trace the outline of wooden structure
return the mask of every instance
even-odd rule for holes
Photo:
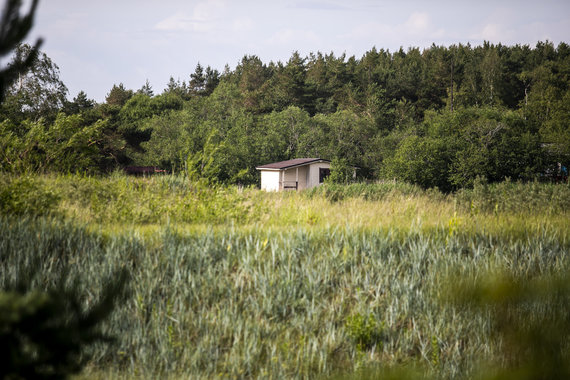
[[[326,177],[330,174],[330,161],[325,159],[317,158],[299,158],[263,165],[255,168],[261,172],[261,189],[267,191],[301,190],[317,186],[322,183]]]

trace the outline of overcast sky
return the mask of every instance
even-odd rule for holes
[[[114,84],[124,83],[127,88],[138,90],[148,79],[156,94],[163,92],[170,77],[187,81],[199,61],[204,67],[209,65],[221,72],[226,64],[233,70],[244,55],[258,55],[265,64],[274,61],[286,62],[295,50],[303,56],[316,52],[354,55],[359,58],[372,47],[397,50],[401,47],[428,47],[433,43],[446,46],[459,43],[478,45],[485,40],[495,43],[535,45],[537,41],[570,42],[570,0],[515,1],[457,0],[410,1],[406,0],[375,1],[371,0],[185,0],[41,0],[30,40],[40,36],[46,39],[42,49],[60,68],[61,78],[69,89],[70,100],[82,89],[91,98],[101,102]]]

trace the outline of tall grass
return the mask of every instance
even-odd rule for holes
[[[394,182],[342,185],[327,184],[304,192],[266,193],[254,189],[196,183],[179,176],[158,176],[147,178],[138,178],[115,174],[110,177],[54,176],[24,177],[0,176],[0,212],[4,214],[35,215],[52,215],[84,224],[103,226],[113,231],[137,226],[156,231],[168,223],[192,229],[226,228],[233,225],[242,228],[268,228],[272,229],[350,227],[357,229],[398,229],[407,232],[412,225],[428,232],[446,225],[453,218],[460,222],[462,229],[474,232],[495,232],[503,234],[506,229],[515,235],[524,235],[528,230],[547,225],[565,235],[570,211],[570,186],[536,183],[525,184],[508,182],[491,185],[479,183],[471,190],[462,190],[455,194],[443,194],[436,190],[422,190],[415,186]]]
[[[358,184],[342,187],[326,186],[303,193],[264,193],[256,190],[191,183],[181,177],[134,178],[117,175],[107,178],[68,176],[26,178],[1,176],[0,255],[0,286],[13,281],[25,264],[39,258],[42,271],[34,280],[39,289],[57,281],[63,270],[71,270],[70,278],[78,277],[88,305],[100,296],[92,289],[103,289],[102,281],[119,268],[130,271],[131,285],[129,300],[119,306],[105,326],[105,332],[120,337],[116,345],[96,347],[87,375],[95,377],[274,378],[307,378],[343,374],[366,374],[369,369],[411,363],[426,377],[457,378],[472,377],[483,362],[504,357],[504,342],[493,338],[492,317],[444,300],[450,289],[457,289],[457,278],[474,285],[488,272],[503,273],[522,282],[569,273],[569,189],[567,185],[523,184],[476,185],[474,189],[448,195],[396,183]],[[546,310],[566,308],[565,298],[553,298],[542,304],[525,303],[523,317],[534,319]],[[568,357],[568,346],[563,346],[561,357]]]
[[[107,332],[120,336],[117,346],[99,348],[92,363],[93,369],[151,378],[167,374],[185,377],[292,378],[358,370],[378,363],[393,365],[402,362],[419,363],[425,373],[447,378],[459,378],[471,375],[480,361],[500,355],[500,344],[489,339],[489,318],[441,302],[440,295],[455,285],[449,280],[458,273],[475,281],[483,270],[495,269],[525,279],[568,271],[568,243],[563,243],[548,231],[515,243],[489,235],[470,235],[457,230],[442,229],[430,234],[412,231],[403,237],[386,232],[356,231],[349,228],[332,228],[316,231],[302,229],[286,232],[262,233],[231,231],[183,236],[166,227],[159,234],[142,239],[136,231],[109,236],[55,220],[35,220],[1,217],[0,222],[2,270],[0,284],[9,279],[23,262],[39,256],[43,267],[37,286],[56,280],[65,262],[81,280],[86,292],[101,288],[101,280],[121,266],[129,269],[132,280],[130,300],[118,308],[106,326]],[[91,302],[98,296],[94,294],[84,302]],[[529,314],[541,312],[530,308]]]

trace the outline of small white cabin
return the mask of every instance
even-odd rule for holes
[[[320,185],[330,173],[330,161],[325,159],[317,158],[301,158],[267,164],[255,168],[261,172],[261,189],[267,191],[300,190],[309,188]]]

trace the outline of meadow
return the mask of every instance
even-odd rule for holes
[[[41,289],[59,282],[64,272],[76,280],[86,306],[96,301],[107,278],[123,267],[130,276],[127,295],[104,323],[103,331],[118,338],[111,344],[97,344],[85,350],[92,357],[79,378],[375,378],[381,374],[398,378],[464,378],[518,375],[555,377],[569,374],[570,235],[570,187],[566,184],[504,182],[490,186],[478,180],[473,188],[447,194],[397,182],[324,186],[304,192],[265,193],[253,188],[214,185],[177,176],[129,177],[117,173],[107,177],[73,176],[0,176],[1,286],[16,281],[34,261],[40,264],[32,286]]]

